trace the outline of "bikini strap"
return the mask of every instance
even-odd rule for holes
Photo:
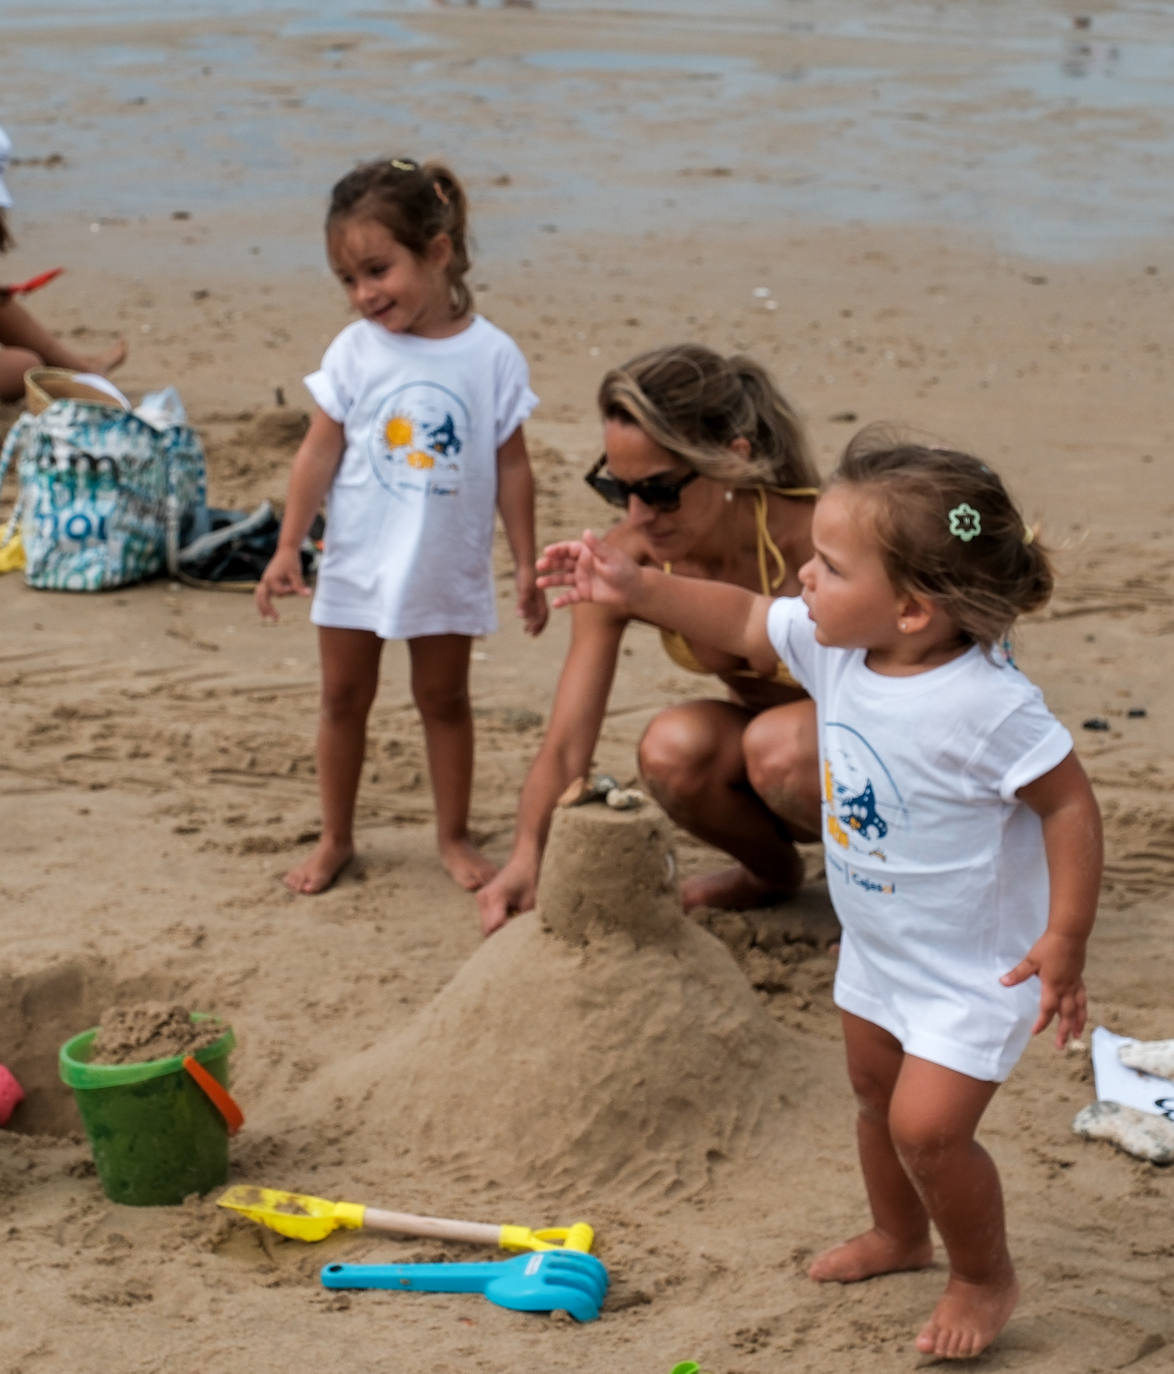
[[[766,490],[761,486],[755,487],[755,515],[757,538],[757,555],[761,586],[764,594],[772,593],[784,582],[786,574],[786,564],[782,554],[770,533],[767,521],[767,499]],[[773,558],[777,574],[771,579],[767,565],[767,553]]]

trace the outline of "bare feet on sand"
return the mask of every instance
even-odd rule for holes
[[[468,837],[438,843],[441,860],[447,872],[459,886],[470,892],[477,891],[494,877],[498,869],[475,847]]]
[[[1013,1272],[1009,1272],[1003,1279],[983,1284],[973,1283],[951,1274],[945,1292],[916,1340],[916,1347],[921,1353],[944,1358],[964,1359],[976,1356],[988,1347],[1008,1321],[1018,1301],[1019,1289]]]
[[[900,1242],[874,1229],[854,1237],[819,1254],[808,1269],[809,1277],[817,1281],[846,1283],[857,1282],[883,1274],[926,1268],[932,1263],[934,1245],[929,1237],[913,1243]]]
[[[287,888],[296,893],[311,895],[323,892],[331,886],[354,856],[354,845],[337,843],[323,836],[308,857],[285,874],[283,880]]]
[[[796,853],[794,877],[782,882],[769,883],[740,864],[721,870],[688,878],[681,884],[681,899],[684,911],[703,906],[726,910],[748,910],[774,905],[794,895],[802,883],[803,873],[802,861]]]
[[[104,351],[100,353],[83,355],[85,370],[104,376],[118,368],[125,360],[128,354],[128,345],[125,340],[119,338]]]

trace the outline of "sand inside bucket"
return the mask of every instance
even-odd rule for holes
[[[129,1064],[170,1058],[194,1053],[213,1044],[224,1035],[226,1028],[219,1020],[193,1021],[190,1012],[179,1003],[145,1002],[136,1005],[110,1007],[102,1013],[89,1061],[95,1064]]]

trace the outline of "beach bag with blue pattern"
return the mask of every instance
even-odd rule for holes
[[[0,545],[18,538],[23,545],[26,583],[34,588],[91,592],[119,587],[160,574],[185,540],[185,532],[206,502],[205,456],[197,433],[186,423],[170,423],[153,415],[150,421],[124,407],[118,398],[77,379],[69,370],[40,368],[26,374],[26,409],[13,426],[0,453],[0,485],[14,457],[20,486],[13,514]]]

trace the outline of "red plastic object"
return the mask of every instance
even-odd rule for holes
[[[0,287],[0,294],[9,295],[27,294],[48,284],[63,272],[64,268],[58,267],[35,276],[22,283]]]
[[[235,1135],[244,1122],[243,1112],[226,1088],[192,1056],[188,1055],[183,1058],[183,1067],[213,1103],[224,1118],[229,1136]]]
[[[17,1080],[8,1068],[0,1063],[0,1126],[7,1124],[17,1106],[24,1100],[24,1092]]]

